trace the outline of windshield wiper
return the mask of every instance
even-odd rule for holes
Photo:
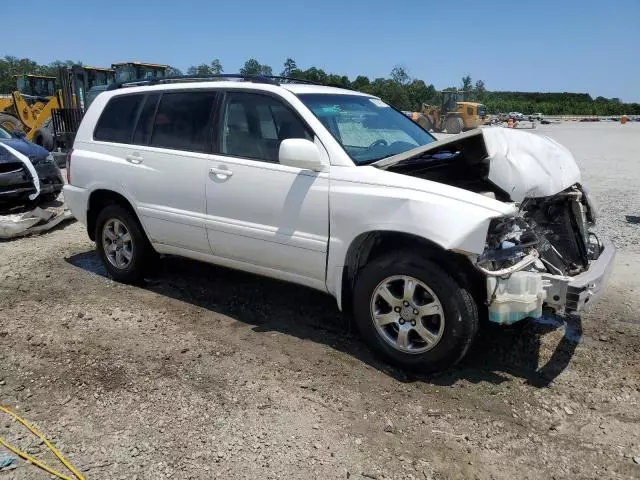
[[[383,156],[372,159],[367,160],[357,164],[359,165],[357,166],[362,166],[369,165],[376,162],[395,155],[393,152],[392,154],[388,154]]]

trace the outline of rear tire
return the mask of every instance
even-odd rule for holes
[[[454,134],[458,134],[462,132],[464,125],[462,119],[459,117],[449,117],[446,121],[446,127],[447,133]]]
[[[107,271],[114,280],[124,283],[138,283],[143,279],[154,252],[136,216],[130,211],[119,205],[111,204],[101,210],[97,217],[95,238],[98,253]]]
[[[415,254],[392,254],[377,258],[367,265],[358,273],[353,294],[353,307],[355,322],[366,344],[389,362],[404,369],[432,372],[448,368],[457,363],[466,353],[478,329],[478,315],[476,305],[469,291],[434,263]],[[407,289],[413,284],[413,294]]]

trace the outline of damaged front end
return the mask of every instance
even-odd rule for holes
[[[543,304],[553,308],[560,314],[577,314],[601,293],[615,256],[615,249],[609,241],[599,238],[590,230],[595,223],[595,212],[587,193],[581,184],[580,173],[574,158],[567,149],[550,138],[501,128],[492,128],[473,131],[440,140],[414,150],[375,162],[376,167],[393,172],[449,185],[506,203],[514,204],[519,208],[517,216],[495,218],[490,225],[483,254],[470,256],[474,266],[486,276],[487,300],[490,321],[509,325],[524,318],[541,316]]]
[[[510,324],[528,317],[536,318],[542,315],[543,304],[553,308],[560,314],[575,314],[584,308],[600,291],[606,279],[615,251],[610,243],[601,241],[590,229],[595,224],[595,212],[586,193],[579,183],[557,194],[542,198],[527,198],[521,203],[518,215],[512,218],[502,218],[494,220],[489,229],[485,251],[477,258],[476,267],[487,276],[487,301],[490,320],[497,323]]]

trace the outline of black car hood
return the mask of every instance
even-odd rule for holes
[[[7,145],[26,156],[32,161],[40,160],[44,159],[48,156],[49,152],[45,149],[25,139],[17,138],[6,139],[2,138],[0,142]],[[11,162],[15,161],[13,156],[6,148],[0,148],[0,162]]]

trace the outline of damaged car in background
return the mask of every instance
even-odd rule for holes
[[[40,203],[56,199],[63,187],[63,180],[62,175],[54,160],[52,154],[45,149],[27,140],[21,132],[10,133],[0,126],[0,210],[5,211],[15,207]]]

